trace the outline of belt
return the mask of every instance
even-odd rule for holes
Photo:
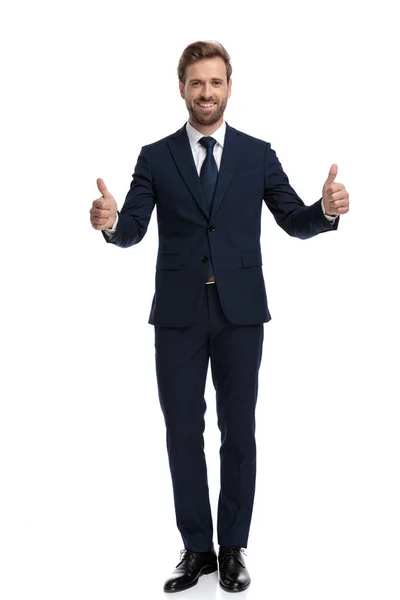
[[[215,275],[211,275],[213,276],[211,277],[206,280],[206,284],[208,284],[215,283],[216,279],[215,281]]]

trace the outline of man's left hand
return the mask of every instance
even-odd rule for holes
[[[349,212],[349,195],[343,184],[334,181],[338,171],[338,164],[333,164],[330,169],[328,177],[324,184],[322,192],[324,208],[327,215],[332,216],[340,215]]]

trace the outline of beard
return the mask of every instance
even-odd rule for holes
[[[207,100],[200,98],[193,102],[193,104],[186,102],[186,104],[189,114],[190,120],[194,123],[202,125],[212,125],[216,123],[220,120],[223,115],[226,108],[227,104],[228,97],[225,97],[221,102],[217,102],[212,111],[208,114],[204,114],[197,106],[196,102],[208,102]]]

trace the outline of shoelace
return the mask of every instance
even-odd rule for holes
[[[187,559],[187,560],[192,561],[197,557],[198,553],[185,549],[184,549],[180,551],[180,560],[177,566],[179,566],[183,561]]]
[[[224,562],[230,558],[233,558],[239,560],[243,566],[244,566],[241,560],[240,552],[241,553],[242,553],[247,556],[247,555],[242,548],[237,548],[231,547],[233,548],[229,548],[223,549],[221,558],[223,562]]]

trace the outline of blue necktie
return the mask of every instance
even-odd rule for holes
[[[203,187],[209,210],[209,215],[211,215],[211,211],[214,193],[218,175],[218,168],[213,153],[213,149],[217,140],[211,137],[204,137],[199,140],[199,143],[206,148],[207,152],[206,158],[204,160],[200,172],[200,179]],[[211,277],[214,273],[213,263],[210,255],[210,260],[208,266],[208,270],[207,277]]]
[[[217,140],[211,137],[204,137],[199,140],[199,143],[206,148],[207,152],[206,158],[204,160],[200,172],[200,178],[205,194],[210,213],[211,214],[212,203],[217,180],[218,174],[218,168],[213,153],[213,149]]]

